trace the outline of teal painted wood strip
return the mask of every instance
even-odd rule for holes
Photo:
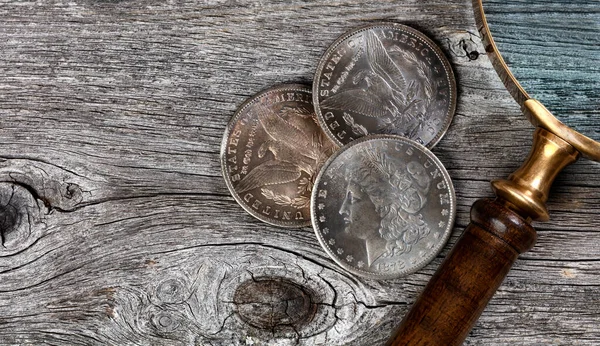
[[[600,141],[600,1],[594,0],[577,1],[559,0],[536,1],[516,0],[484,0],[484,6],[492,33],[501,53],[517,79],[531,96],[538,99],[562,121],[586,135]]]

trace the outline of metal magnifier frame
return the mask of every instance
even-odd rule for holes
[[[572,156],[572,148],[585,157],[595,161],[600,161],[600,143],[574,130],[560,121],[539,101],[531,98],[515,77],[502,57],[491,33],[484,10],[484,0],[473,0],[473,5],[476,23],[489,58],[508,91],[521,106],[523,112],[531,123],[538,128],[534,136],[534,146],[527,160],[523,166],[506,180],[493,181],[492,186],[497,196],[513,203],[517,211],[522,211],[534,220],[546,221],[550,218],[545,206],[550,187],[555,177],[564,166],[557,166],[564,156]],[[547,152],[548,146],[539,144],[541,137],[556,143],[561,150],[551,155]]]
[[[600,161],[600,143],[572,129],[561,122],[537,100],[531,98],[512,73],[502,57],[490,31],[483,5],[484,0],[473,0],[473,4],[476,23],[485,47],[486,52],[498,74],[509,92],[513,97],[522,107],[524,113],[532,124],[543,128],[553,133],[569,143],[585,157],[595,161]]]
[[[529,250],[534,246],[537,236],[535,229],[530,224],[532,220],[546,221],[550,218],[545,205],[553,181],[562,169],[582,156],[600,162],[600,144],[565,125],[538,101],[531,98],[516,79],[501,56],[490,32],[483,9],[484,0],[473,0],[476,21],[489,58],[510,93],[521,106],[524,113],[536,128],[532,149],[522,166],[507,178],[490,182],[497,199],[482,199],[475,202],[471,210],[471,222],[465,230],[409,311],[404,317],[399,327],[387,345],[436,346],[456,346],[462,344],[492,297],[501,284],[519,255]]]

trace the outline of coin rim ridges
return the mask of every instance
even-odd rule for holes
[[[429,149],[417,142],[401,136],[395,135],[367,135],[351,142],[333,154],[322,167],[315,181],[314,187],[311,195],[310,212],[313,229],[321,245],[332,259],[345,270],[353,274],[372,279],[394,279],[403,277],[416,272],[424,267],[432,261],[441,251],[445,246],[452,233],[456,215],[456,196],[454,187],[450,176],[443,164]],[[439,242],[430,255],[416,264],[409,270],[404,270],[392,275],[381,274],[365,271],[348,265],[340,258],[335,253],[329,246],[321,235],[321,231],[319,227],[316,208],[318,192],[321,186],[321,180],[327,169],[342,153],[357,145],[359,145],[365,142],[383,140],[396,140],[412,145],[423,152],[428,158],[432,159],[438,168],[441,168],[442,175],[447,182],[452,195],[450,210],[449,221]]]
[[[282,84],[270,87],[259,92],[251,96],[240,105],[228,123],[221,142],[220,154],[221,168],[221,172],[230,193],[241,207],[252,216],[259,220],[274,226],[289,228],[300,228],[310,226],[311,222],[310,218],[306,219],[302,222],[294,221],[284,221],[278,222],[272,219],[268,219],[260,213],[253,210],[250,206],[246,205],[241,196],[236,192],[230,179],[226,161],[226,152],[230,135],[233,128],[243,113],[245,109],[252,105],[257,100],[272,93],[290,91],[312,93],[312,88],[308,85],[297,83],[291,83],[289,84]]]
[[[346,145],[338,139],[331,131],[324,120],[321,112],[318,93],[319,89],[320,75],[331,53],[344,41],[351,36],[364,31],[381,28],[389,28],[407,33],[420,40],[430,48],[431,48],[443,65],[450,88],[450,106],[446,115],[447,121],[436,135],[426,146],[429,149],[435,147],[446,133],[450,126],[456,112],[457,102],[457,92],[456,79],[451,65],[448,59],[439,46],[430,38],[420,31],[406,25],[392,22],[378,22],[380,23],[369,24],[347,31],[335,40],[327,49],[320,59],[314,74],[312,88],[313,105],[319,124],[329,138],[338,146]],[[372,136],[378,134],[368,134]]]

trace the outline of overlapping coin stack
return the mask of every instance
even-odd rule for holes
[[[452,182],[442,163],[429,151],[441,138],[451,123],[456,106],[456,83],[449,63],[439,48],[421,32],[401,24],[384,23],[360,27],[343,35],[330,46],[318,63],[312,88],[302,85],[281,85],[259,93],[240,106],[227,127],[221,147],[221,162],[226,183],[237,202],[254,217],[271,224],[284,227],[299,227],[312,225],[320,243],[329,256],[344,269],[356,275],[375,279],[396,278],[417,271],[433,259],[442,249],[450,235],[455,217],[456,203]]]

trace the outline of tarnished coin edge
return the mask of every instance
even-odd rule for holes
[[[251,105],[258,99],[262,97],[273,93],[285,91],[304,92],[312,94],[311,86],[299,83],[295,84],[291,84],[280,84],[262,90],[246,99],[237,109],[227,124],[221,143],[220,153],[221,171],[223,177],[230,193],[235,200],[244,210],[257,219],[271,225],[288,228],[299,228],[306,227],[311,225],[311,220],[306,220],[302,222],[294,221],[285,221],[277,222],[266,218],[245,204],[242,199],[235,190],[232,183],[229,178],[228,170],[226,161],[226,153],[228,144],[228,140],[231,134],[233,128],[242,115],[244,110]]]
[[[313,104],[316,115],[320,125],[324,132],[334,143],[340,147],[344,145],[331,131],[325,122],[319,105],[318,94],[321,72],[325,66],[328,57],[340,44],[351,36],[363,31],[380,28],[390,28],[402,31],[413,36],[429,46],[433,51],[437,57],[443,64],[450,91],[450,106],[446,115],[447,121],[436,135],[426,146],[429,149],[433,148],[441,139],[445,134],[449,128],[455,115],[457,104],[457,92],[456,79],[451,65],[448,59],[441,49],[435,42],[422,32],[406,25],[392,22],[381,22],[366,25],[347,31],[335,40],[327,49],[320,59],[314,74],[312,89]],[[369,134],[373,136],[378,134]]]
[[[310,211],[312,226],[320,244],[332,259],[345,270],[353,274],[372,279],[394,279],[403,277],[416,272],[424,267],[434,259],[441,251],[446,244],[452,233],[456,216],[456,196],[454,187],[450,176],[442,162],[427,148],[419,143],[410,139],[396,135],[367,135],[351,142],[337,151],[325,162],[316,178],[314,188],[311,195]],[[330,247],[322,236],[317,219],[317,212],[315,206],[319,188],[323,174],[336,158],[349,149],[364,142],[378,140],[382,139],[395,140],[409,144],[420,150],[440,168],[443,176],[451,193],[450,204],[451,202],[450,210],[449,221],[438,244],[432,251],[430,256],[426,257],[415,265],[409,270],[405,270],[393,275],[379,274],[358,269],[343,262]]]

